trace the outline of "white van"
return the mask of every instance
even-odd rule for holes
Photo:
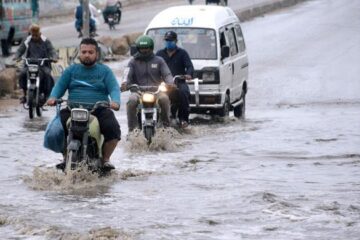
[[[245,97],[247,90],[248,68],[248,58],[246,52],[245,44],[239,20],[235,14],[229,7],[197,5],[191,6],[183,6],[171,7],[164,10],[156,15],[145,30],[145,34],[150,36],[154,39],[155,45],[155,52],[164,47],[163,38],[166,31],[171,30],[176,32],[178,36],[178,46],[187,50],[193,63],[195,69],[194,78],[198,78],[201,80],[199,84],[197,82],[189,84],[191,92],[191,103],[190,105],[192,113],[202,113],[217,114],[221,116],[228,116],[230,110],[234,110],[235,117],[243,117],[245,113]]]

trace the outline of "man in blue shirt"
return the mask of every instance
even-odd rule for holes
[[[169,96],[172,103],[171,111],[173,116],[172,117],[176,118],[176,112],[178,112],[178,116],[180,124],[180,127],[184,128],[188,126],[189,118],[190,91],[188,86],[186,80],[192,79],[194,68],[188,53],[184,49],[177,47],[177,34],[173,31],[169,31],[164,34],[165,48],[158,51],[156,55],[163,58],[167,64],[173,76],[180,75],[184,75],[186,79],[177,79],[176,84],[178,89],[171,92]]]
[[[114,169],[114,167],[110,162],[110,157],[115,149],[121,137],[121,133],[119,124],[116,119],[112,109],[117,111],[120,107],[120,90],[118,82],[110,68],[103,64],[97,63],[98,47],[96,40],[89,38],[84,38],[80,44],[80,60],[81,64],[74,64],[67,68],[55,85],[47,102],[48,105],[53,106],[56,104],[56,100],[62,97],[68,89],[68,106],[72,103],[87,103],[86,107],[91,110],[97,101],[106,101],[110,103],[110,108],[101,108],[92,113],[98,118],[101,133],[104,135],[103,156],[103,168]],[[62,124],[65,131],[65,136],[67,136],[66,122],[70,115],[70,110],[67,107],[60,112]],[[57,168],[61,168],[65,167],[65,163],[57,164]]]

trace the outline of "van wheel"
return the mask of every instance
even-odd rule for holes
[[[225,101],[222,109],[220,109],[219,114],[219,116],[224,117],[225,117],[229,116],[230,106],[230,99],[228,94],[226,94],[225,99]]]
[[[244,119],[245,117],[245,104],[246,106],[245,102],[246,104],[245,97],[247,95],[244,95],[243,98],[243,102],[239,105],[234,108],[234,116],[238,118]]]

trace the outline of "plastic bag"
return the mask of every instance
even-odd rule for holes
[[[63,127],[61,123],[60,110],[60,105],[57,105],[56,109],[57,111],[56,116],[49,122],[45,131],[44,140],[43,146],[46,148],[58,153],[62,153],[64,149],[64,147],[65,135]]]

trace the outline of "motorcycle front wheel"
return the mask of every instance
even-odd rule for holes
[[[33,119],[34,115],[34,107],[35,103],[34,98],[35,96],[34,91],[30,90],[27,95],[28,95],[27,101],[28,107],[29,118],[32,119]]]
[[[66,161],[65,173],[68,172],[72,171],[70,170],[75,170],[76,168],[77,163],[76,159],[78,154],[78,152],[74,150],[70,150],[67,152]]]
[[[147,140],[147,141],[149,145],[152,141],[152,137],[154,136],[155,132],[155,131],[154,127],[151,127],[147,126],[143,128],[144,135]]]

